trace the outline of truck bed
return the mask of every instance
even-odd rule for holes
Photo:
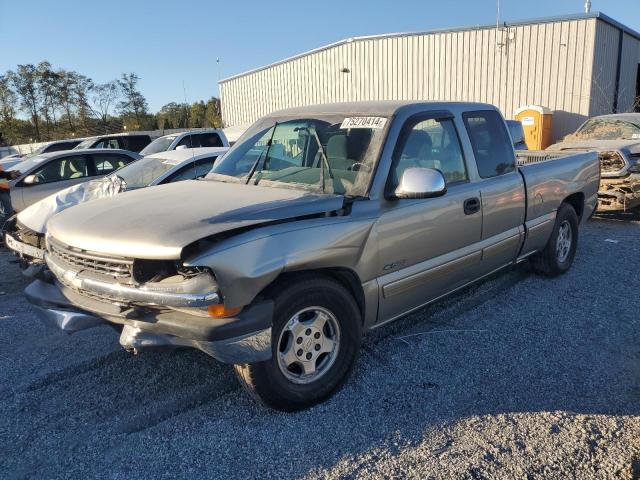
[[[518,169],[525,183],[527,202],[525,218],[525,226],[527,230],[527,238],[523,254],[541,248],[548,239],[554,224],[556,211],[562,202],[569,197],[576,196],[577,204],[584,205],[584,210],[577,212],[581,219],[589,218],[597,206],[597,196],[600,179],[600,169],[598,156],[596,152],[565,154],[557,152],[531,151],[527,152],[517,152]]]

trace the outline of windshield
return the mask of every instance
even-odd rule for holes
[[[144,156],[165,151],[169,149],[172,143],[177,137],[177,135],[170,135],[158,138],[153,141],[142,150],[141,149],[140,154]]]
[[[312,118],[287,119],[268,117],[254,124],[214,167],[207,178],[222,181],[234,181],[265,186],[284,187],[309,190],[320,193],[361,196],[367,192],[383,140],[387,119],[382,117],[369,117],[341,115],[319,115]]]
[[[125,181],[127,190],[145,187],[179,164],[180,162],[172,160],[153,157],[145,157],[141,159],[133,162],[117,171],[111,176],[116,176],[121,178]]]
[[[31,169],[43,161],[47,160],[47,156],[35,156],[24,160],[17,164],[13,169],[18,171],[23,174]]]
[[[74,149],[87,149],[92,147],[96,140],[95,138],[90,138],[83,141],[73,148]]]
[[[617,140],[640,139],[640,126],[631,122],[619,120],[592,119],[586,122],[574,136],[578,139],[595,140]]]
[[[34,157],[43,153],[43,152],[48,145],[49,144],[45,144],[34,151],[26,155],[25,156],[24,158],[26,159]]]

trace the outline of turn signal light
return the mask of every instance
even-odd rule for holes
[[[242,309],[242,307],[237,307],[229,308],[222,304],[217,304],[213,305],[208,305],[208,313],[210,317],[217,318],[225,318],[234,316],[238,314]]]

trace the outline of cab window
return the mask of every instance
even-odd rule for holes
[[[452,184],[467,181],[468,177],[460,142],[453,120],[449,118],[419,118],[411,119],[405,124],[401,138],[402,146],[394,156],[394,162],[391,172],[389,190],[395,190],[405,170],[409,168],[429,168],[439,170],[445,178],[447,184]]]
[[[471,142],[480,178],[490,178],[515,171],[515,156],[510,138],[502,118],[498,112],[491,110],[464,113],[463,117],[469,138]]]

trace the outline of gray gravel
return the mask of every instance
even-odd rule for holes
[[[84,476],[110,478],[238,477],[243,478],[370,478],[374,477],[457,478],[631,478],[640,476],[640,253],[640,222],[613,218],[592,220],[583,230],[574,269],[559,279],[544,279],[531,275],[524,266],[516,267],[367,336],[358,367],[345,388],[327,403],[296,415],[271,412],[253,403],[237,384],[229,368],[196,351],[148,352],[134,357],[119,349],[117,336],[108,326],[67,336],[41,325],[20,293],[26,284],[7,252],[0,252],[0,478],[78,478]]]

